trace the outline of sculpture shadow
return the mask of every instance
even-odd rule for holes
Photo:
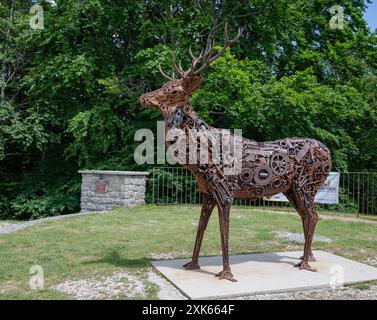
[[[150,266],[151,260],[151,259],[146,257],[133,259],[121,257],[120,254],[116,251],[114,250],[102,258],[101,259],[86,261],[81,264],[99,264],[103,263],[108,264],[119,267],[130,268],[139,268],[146,267]]]

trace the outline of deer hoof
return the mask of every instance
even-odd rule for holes
[[[196,262],[190,261],[192,262],[189,262],[183,265],[183,267],[187,270],[191,270],[200,269],[200,267],[197,262]]]
[[[217,277],[221,280],[221,279],[225,279],[233,282],[237,282],[237,281],[233,276],[233,275],[230,270],[231,269],[225,269],[215,275]]]
[[[297,267],[301,270],[306,270],[314,272],[317,272],[317,270],[309,265],[309,263],[305,261],[302,261],[298,263],[294,266]]]

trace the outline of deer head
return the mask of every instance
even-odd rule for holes
[[[174,52],[172,62],[174,68],[178,74],[179,78],[165,74],[159,65],[159,69],[162,75],[169,80],[160,89],[141,95],[140,100],[141,105],[145,107],[158,108],[161,112],[165,113],[169,108],[174,107],[184,106],[188,104],[188,96],[200,86],[204,80],[201,74],[208,66],[225,52],[227,48],[234,44],[241,37],[243,30],[242,28],[239,29],[236,37],[230,40],[228,36],[227,24],[225,24],[224,35],[225,44],[223,46],[215,55],[213,51],[214,43],[214,38],[208,38],[206,49],[202,50],[201,54],[197,57],[194,56],[190,46],[189,53],[192,60],[190,68],[187,70],[183,70],[181,63],[177,65]]]

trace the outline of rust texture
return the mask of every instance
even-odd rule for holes
[[[198,258],[204,233],[214,206],[218,207],[223,263],[223,270],[216,275],[221,279],[235,281],[230,268],[228,251],[230,209],[234,198],[254,199],[266,197],[283,192],[302,219],[305,239],[304,252],[300,262],[295,266],[301,269],[316,271],[308,263],[314,260],[312,252],[312,241],[318,218],[314,202],[315,195],[328,176],[331,168],[331,159],[329,150],[324,144],[313,139],[297,138],[288,138],[276,141],[258,142],[248,139],[242,138],[242,166],[241,172],[231,175],[224,175],[224,155],[219,162],[200,163],[200,159],[195,163],[182,164],[189,169],[195,177],[199,188],[202,194],[202,207],[192,259],[193,260],[183,266],[187,269],[199,269]],[[214,40],[208,40],[206,49],[196,58],[190,49],[190,54],[192,61],[190,68],[185,71],[177,64],[173,54],[173,65],[179,75],[178,79],[168,76],[160,69],[161,73],[169,80],[160,89],[144,94],[140,98],[140,103],[146,107],[158,108],[165,118],[166,132],[172,129],[180,129],[188,135],[191,129],[205,129],[216,137],[220,129],[213,128],[205,123],[202,119],[191,107],[189,101],[189,95],[203,83],[203,77],[199,75],[215,60],[223,54],[227,48],[233,44],[241,37],[242,29],[238,32],[236,38],[229,40],[226,25],[224,36],[225,43],[221,50],[216,53],[213,52]],[[209,154],[213,151],[209,142]],[[226,147],[223,142],[221,151]],[[167,141],[168,146],[172,143]]]

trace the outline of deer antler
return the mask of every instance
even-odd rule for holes
[[[207,46],[205,50],[204,51],[202,50],[198,58],[193,55],[191,45],[189,48],[189,54],[192,60],[191,67],[186,71],[185,72],[185,76],[196,73],[195,72],[195,68],[198,62],[203,59],[208,57],[208,56],[212,54],[212,50],[214,43],[214,39],[211,39],[213,40],[207,42]]]
[[[173,66],[178,73],[181,78],[184,78],[190,75],[194,74],[196,75],[200,73],[210,65],[214,61],[218,58],[223,55],[227,48],[236,43],[238,39],[242,36],[243,28],[239,28],[237,35],[234,39],[229,40],[227,25],[225,22],[224,37],[225,43],[218,53],[215,55],[213,55],[213,49],[215,42],[215,40],[212,35],[208,38],[206,48],[204,51],[202,50],[199,56],[195,57],[192,52],[191,45],[189,48],[189,54],[192,60],[190,68],[186,71],[182,68],[181,61],[179,61],[179,66],[177,65],[175,57],[175,53],[173,50],[172,57],[172,62]],[[173,77],[168,76],[161,68],[159,64],[159,69],[162,75],[166,78],[170,80],[176,80],[173,73]],[[196,70],[195,69],[196,66],[202,59],[204,62],[200,68]]]
[[[184,77],[184,69],[183,71],[181,64],[181,60],[179,63],[180,66],[178,67],[176,63],[175,57],[175,53],[173,50],[172,55],[172,62],[173,66],[181,77]]]
[[[171,77],[166,74],[162,69],[160,64],[159,63],[158,68],[159,70],[162,75],[169,80],[177,80],[173,77]]]
[[[173,50],[172,55],[172,62],[173,66],[180,76],[183,77],[185,76],[185,73],[181,65],[181,61],[179,62],[179,66],[177,66],[175,58],[175,53]],[[174,76],[174,72],[172,77],[167,75],[162,69],[160,63],[158,66],[160,72],[163,76],[169,80],[177,80]]]
[[[205,59],[205,60],[202,66],[198,69],[194,71],[191,71],[195,74],[199,74],[205,69],[214,61],[224,54],[227,48],[236,43],[240,37],[241,37],[243,32],[243,28],[239,28],[238,31],[237,36],[233,39],[229,40],[227,25],[227,23],[225,23],[224,33],[224,37],[225,43],[218,53],[216,55],[212,56],[213,52],[214,42],[214,40],[208,42],[207,45],[206,52],[208,52],[204,55]],[[199,57],[198,60],[202,58],[203,57]]]

